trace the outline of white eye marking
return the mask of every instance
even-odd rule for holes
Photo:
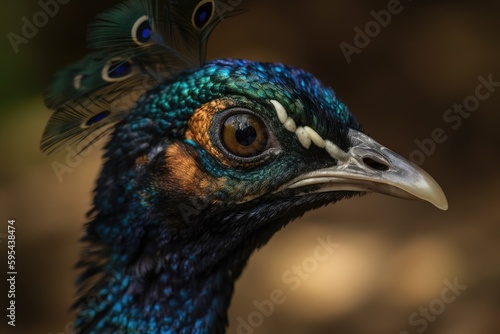
[[[312,141],[311,138],[308,133],[303,127],[299,127],[296,131],[296,134],[300,143],[308,150],[311,145]]]
[[[293,118],[289,117],[287,111],[281,103],[275,100],[271,100],[271,102],[275,108],[278,118],[287,130],[295,133],[299,141],[304,148],[309,149],[313,142],[318,148],[324,148],[331,157],[339,161],[345,162],[349,158],[347,153],[329,140],[325,140],[313,129],[307,126],[301,127],[297,127]]]
[[[284,124],[284,126],[287,130],[291,132],[295,132],[297,127],[295,122],[292,118],[288,118]]]
[[[349,158],[348,154],[341,149],[330,141],[326,139],[326,146],[325,148],[328,153],[334,158],[339,161],[346,162]]]
[[[289,117],[287,112],[283,105],[279,102],[275,100],[270,100],[270,101],[273,105],[275,108],[278,118],[287,130],[291,132],[295,132],[297,128],[296,125],[295,121],[290,117]]]
[[[282,124],[285,124],[288,118],[288,115],[285,109],[282,104],[277,101],[273,100],[269,101],[272,103],[276,110],[278,118]]]
[[[321,148],[325,148],[326,147],[326,143],[323,139],[316,131],[311,128],[307,126],[304,127],[304,128],[306,132],[307,132],[313,143],[317,146]]]

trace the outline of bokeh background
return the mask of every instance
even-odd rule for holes
[[[265,247],[254,255],[237,286],[230,312],[230,333],[238,333],[238,320],[252,317],[252,333],[328,334],[333,333],[381,333],[500,334],[500,153],[499,126],[500,88],[454,131],[443,119],[444,111],[474,94],[481,75],[500,82],[500,1],[402,0],[404,9],[348,64],[339,46],[341,42],[353,44],[355,26],[362,28],[373,19],[369,11],[387,9],[388,1],[362,0],[339,1],[335,0],[250,1],[248,13],[222,23],[212,35],[208,58],[227,57],[279,62],[307,69],[333,88],[378,141],[407,157],[417,148],[415,141],[429,138],[434,129],[442,128],[448,137],[425,160],[422,166],[439,181],[449,198],[450,210],[444,213],[427,204],[374,195],[352,200],[309,213],[283,230]],[[6,221],[13,218],[17,219],[17,327],[7,327],[5,278],[1,282],[0,333],[67,333],[73,315],[68,308],[73,299],[74,264],[78,256],[79,241],[94,182],[99,171],[101,151],[97,148],[59,182],[51,166],[54,161],[65,163],[65,153],[48,157],[38,151],[39,140],[50,113],[44,106],[41,93],[55,70],[85,54],[85,27],[94,15],[117,2],[108,0],[68,2],[16,55],[6,36],[10,32],[20,33],[23,15],[30,18],[41,9],[37,1],[19,0],[3,3],[0,22],[0,222],[1,276],[6,273]],[[328,237],[341,246],[294,291],[282,279],[283,273],[308,259],[318,245],[317,238]],[[267,300],[274,289],[282,289],[287,299],[259,323],[254,302]],[[437,308],[446,281],[455,281],[468,288],[442,309]],[[426,321],[428,326],[410,324],[409,317],[432,305],[438,314]]]

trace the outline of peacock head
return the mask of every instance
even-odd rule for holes
[[[306,211],[349,197],[372,191],[404,198],[413,198],[427,201],[442,209],[447,209],[446,197],[437,183],[424,171],[368,137],[345,105],[339,101],[332,90],[304,71],[282,65],[230,60],[218,60],[206,64],[202,68],[183,73],[147,93],[124,121],[118,124],[107,153],[110,161],[121,161],[115,173],[132,168],[136,171],[134,183],[139,189],[145,206],[156,208],[170,225],[188,234],[225,233],[245,235],[261,230],[272,222],[283,223],[302,214]]]
[[[207,39],[220,20],[242,12],[242,1],[215,0],[164,1],[128,0],[99,15],[89,27],[88,44],[91,52],[81,60],[58,73],[46,96],[47,105],[55,110],[46,128],[42,141],[42,150],[50,152],[80,142],[96,132],[98,140],[106,127],[116,132],[107,148],[107,161],[96,192],[95,209],[108,219],[115,220],[117,211],[135,210],[169,221],[179,229],[188,221],[188,231],[204,232],[208,229],[235,231],[234,219],[248,222],[239,233],[250,232],[271,221],[288,221],[308,210],[358,194],[376,192],[402,197],[426,200],[443,209],[447,208],[446,198],[437,183],[425,172],[369,138],[344,104],[338,100],[332,90],[304,71],[280,65],[233,60],[205,61]]]

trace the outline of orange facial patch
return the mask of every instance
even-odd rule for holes
[[[189,154],[182,146],[182,143],[174,143],[166,148],[166,168],[169,172],[169,174],[165,181],[164,188],[173,188],[185,194],[190,194],[194,196],[202,198],[220,188],[225,183],[225,178],[216,179],[212,175],[208,174],[200,169],[194,157]]]
[[[209,134],[209,130],[215,113],[226,109],[234,105],[233,101],[221,100],[214,100],[198,108],[191,117],[188,123],[188,128],[185,134],[186,138],[195,142],[198,144],[210,154],[226,165],[231,165],[227,159],[211,142]]]
[[[138,157],[135,161],[136,167],[139,168],[146,166],[149,162],[148,156],[146,155],[145,155]]]

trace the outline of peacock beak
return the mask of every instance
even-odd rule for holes
[[[443,210],[448,210],[448,201],[443,191],[439,185],[429,174],[419,167],[378,143],[368,136],[358,131],[351,129],[348,134],[352,145],[343,159],[339,160],[337,165],[303,174],[288,184],[285,188],[292,189],[303,188],[303,194],[338,191],[356,191],[380,193],[401,198],[424,200]]]

